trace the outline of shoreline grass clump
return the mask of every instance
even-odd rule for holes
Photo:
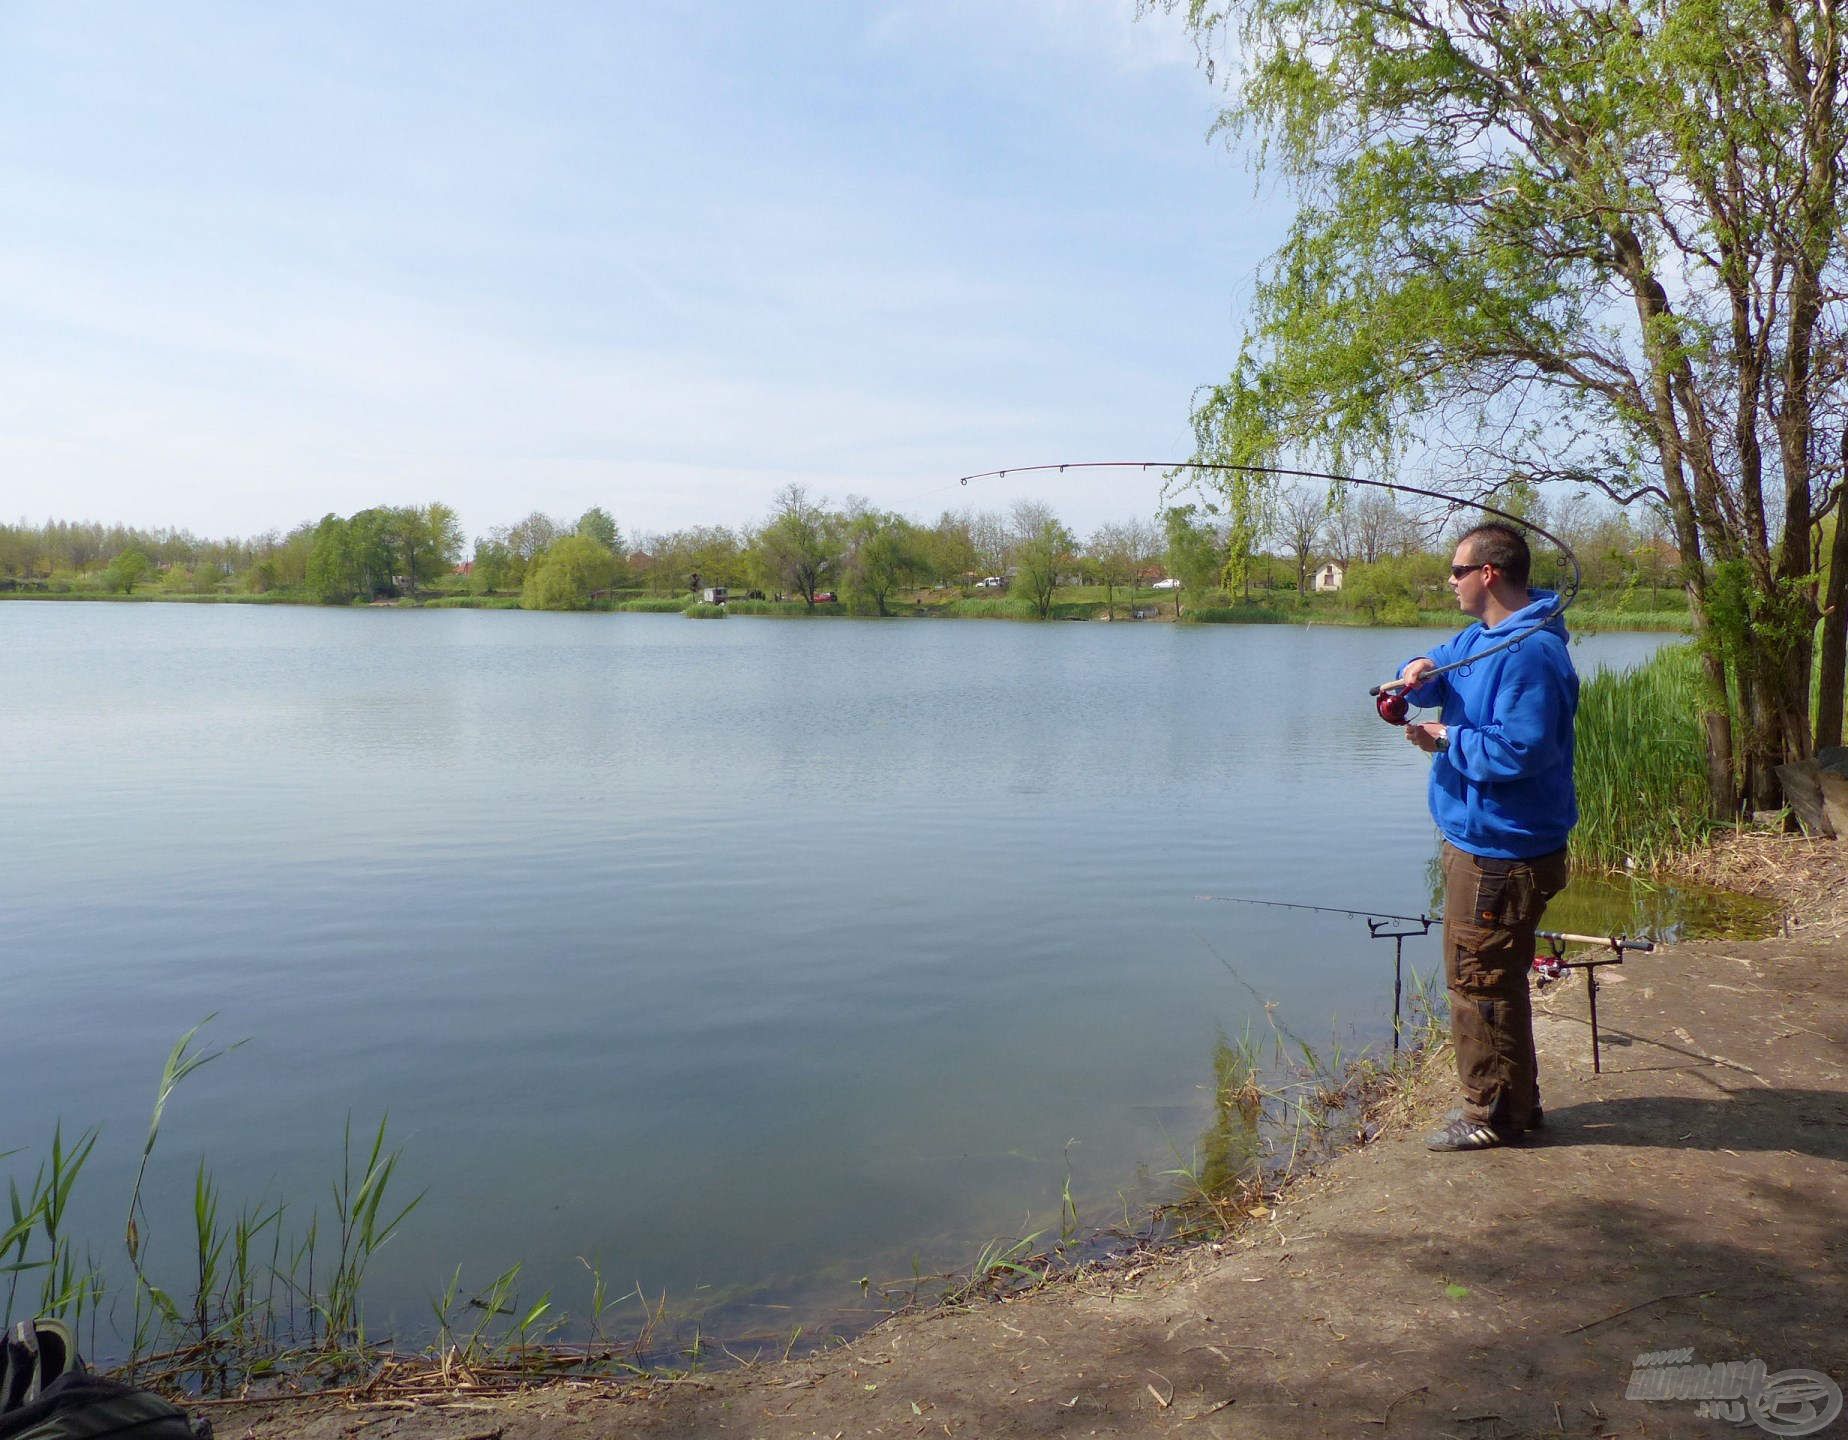
[[[811,608],[802,600],[784,601],[761,599],[740,598],[728,600],[727,608],[738,614],[759,616],[796,617],[807,615]]]
[[[1276,608],[1256,603],[1237,603],[1229,605],[1198,607],[1183,617],[1202,624],[1272,624],[1283,623],[1290,618]]]
[[[1702,845],[1713,827],[1707,816],[1704,739],[1701,728],[1702,681],[1694,648],[1686,645],[1666,646],[1640,667],[1597,675],[1583,683],[1577,717],[1575,774],[1580,818],[1571,839],[1572,860],[1589,867],[1650,873],[1665,869],[1675,856]]]
[[[698,603],[686,607],[681,613],[688,618],[697,619],[726,619],[726,606],[716,604]]]
[[[661,596],[635,599],[622,602],[616,606],[619,611],[631,613],[677,613],[685,610],[694,602],[690,596]]]
[[[942,607],[942,614],[958,618],[1038,620],[1038,613],[1030,601],[1018,598],[984,597],[972,597],[950,601]]]

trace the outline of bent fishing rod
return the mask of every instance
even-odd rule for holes
[[[1130,469],[1261,475],[1326,481],[1332,484],[1350,484],[1414,495],[1439,501],[1451,507],[1468,506],[1538,535],[1556,547],[1571,568],[1571,583],[1556,594],[1554,605],[1530,626],[1488,648],[1424,672],[1416,683],[1422,685],[1435,677],[1474,664],[1490,656],[1515,647],[1559,618],[1576,598],[1582,583],[1582,571],[1575,554],[1563,540],[1532,521],[1480,501],[1406,484],[1310,470],[1219,462],[1142,460],[1065,462],[1019,466],[962,476],[958,483],[966,488],[974,480],[1003,478],[1008,475],[1081,470]],[[1380,717],[1391,725],[1404,724],[1410,708],[1405,694],[1413,685],[1397,677],[1369,688]]]

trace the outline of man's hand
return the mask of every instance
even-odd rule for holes
[[[1446,747],[1439,738],[1445,731],[1446,726],[1436,722],[1422,722],[1406,725],[1405,730],[1406,738],[1417,748],[1429,754],[1436,754]]]
[[[1410,661],[1403,667],[1399,677],[1408,691],[1420,684],[1427,673],[1437,668],[1434,661],[1427,657],[1420,656]]]

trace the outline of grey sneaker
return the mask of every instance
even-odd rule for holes
[[[1426,1148],[1435,1151],[1461,1151],[1491,1148],[1518,1143],[1522,1132],[1489,1124],[1459,1118],[1449,1122],[1426,1138]]]

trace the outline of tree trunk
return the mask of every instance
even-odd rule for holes
[[[1848,500],[1847,484],[1837,504],[1835,530],[1829,562],[1828,580],[1822,600],[1822,632],[1820,644],[1819,693],[1816,710],[1815,745],[1819,749],[1843,744],[1843,714],[1845,663],[1848,659],[1848,614],[1844,613],[1844,601],[1848,599],[1848,518],[1841,513]],[[1848,433],[1842,442],[1848,459]]]
[[[1701,717],[1706,740],[1707,780],[1709,815],[1716,820],[1729,820],[1736,816],[1738,809],[1732,762],[1733,739],[1731,722],[1726,699],[1726,674],[1723,660],[1709,648],[1703,647],[1703,665],[1708,680],[1709,694]]]

